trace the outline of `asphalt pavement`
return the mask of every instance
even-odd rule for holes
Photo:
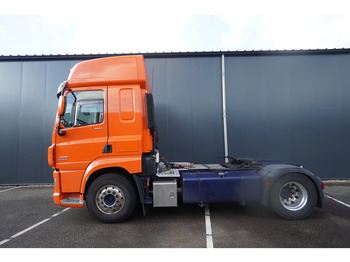
[[[53,186],[28,186],[20,187],[12,186],[0,187],[0,248],[150,248],[205,248],[209,247],[220,248],[350,248],[350,181],[340,182],[326,182],[325,195],[325,209],[316,208],[312,215],[307,219],[296,221],[288,221],[281,218],[268,208],[255,203],[249,203],[245,206],[235,203],[211,204],[204,208],[194,204],[184,204],[180,202],[178,208],[149,208],[146,217],[142,214],[141,206],[137,208],[129,220],[119,224],[103,224],[96,221],[90,216],[85,205],[82,209],[60,207],[54,204],[52,200]]]

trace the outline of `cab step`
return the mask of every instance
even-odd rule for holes
[[[65,198],[60,201],[62,204],[69,205],[81,205],[85,202],[78,197],[68,197],[66,198]]]

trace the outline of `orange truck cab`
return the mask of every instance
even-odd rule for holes
[[[53,170],[55,185],[53,199],[57,205],[69,207],[83,207],[85,201],[91,216],[104,223],[120,222],[129,217],[135,208],[136,202],[140,201],[145,213],[145,206],[153,204],[154,207],[177,206],[178,191],[180,191],[184,203],[197,203],[257,200],[264,204],[271,204],[278,214],[289,219],[299,219],[310,215],[315,205],[323,206],[322,183],[320,179],[299,165],[294,165],[234,158],[230,157],[231,162],[224,164],[195,165],[190,163],[170,163],[159,157],[152,91],[146,66],[143,56],[122,56],[97,59],[80,62],[72,68],[67,80],[59,86],[57,93],[59,99],[55,125],[52,135],[52,144],[48,150],[48,161]]]
[[[126,56],[128,57],[108,58],[87,61],[77,64],[71,71],[67,81],[63,82],[59,87],[58,91],[59,103],[55,126],[52,136],[52,144],[48,151],[48,163],[54,170],[53,174],[55,182],[54,202],[59,205],[70,207],[82,207],[90,184],[103,173],[116,173],[129,179],[125,174],[138,174],[144,172],[155,172],[153,139],[154,125],[148,120],[153,119],[153,101],[146,68],[143,56]],[[142,167],[143,161],[146,168]],[[148,166],[147,162],[152,162]]]

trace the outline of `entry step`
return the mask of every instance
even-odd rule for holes
[[[79,199],[81,198],[77,197],[68,197],[61,200],[62,205],[63,204],[71,204],[80,205],[84,203],[85,202]]]

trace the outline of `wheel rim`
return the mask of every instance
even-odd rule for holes
[[[280,200],[282,205],[287,209],[291,211],[297,211],[302,209],[306,204],[308,200],[308,196],[306,188],[301,184],[297,182],[288,182],[281,188],[280,195]]]
[[[101,188],[98,191],[96,195],[96,204],[97,206],[103,213],[108,214],[113,214],[117,213],[123,208],[125,201],[125,199],[123,191],[118,187],[114,185],[108,185]]]

